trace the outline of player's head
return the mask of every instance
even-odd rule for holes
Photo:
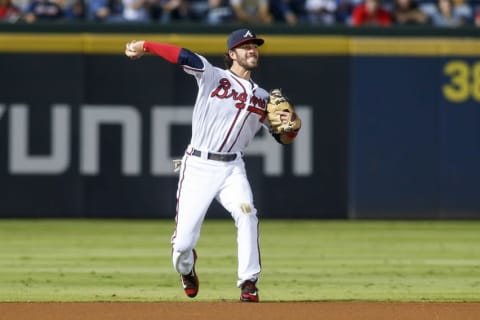
[[[247,61],[244,61],[245,57],[241,55],[244,50],[252,49],[252,48],[256,49],[264,43],[264,39],[258,38],[254,32],[248,29],[244,28],[233,31],[229,36],[227,40],[227,47],[228,51],[225,55],[225,64],[228,69],[232,66],[234,61],[236,61],[248,69],[253,69],[257,64],[253,65]],[[240,54],[238,58],[236,54]],[[258,53],[256,53],[257,57],[258,60]]]
[[[256,37],[255,33],[252,31],[248,29],[239,29],[234,31],[230,34],[230,35],[227,41],[227,48],[228,50],[232,50],[237,47],[243,44],[248,43],[254,43],[260,46],[264,43],[264,40],[260,38]]]

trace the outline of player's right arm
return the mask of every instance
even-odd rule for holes
[[[127,43],[125,51],[126,56],[132,59],[138,59],[148,52],[159,56],[171,63],[177,64],[199,70],[204,69],[204,64],[202,60],[199,56],[187,49],[170,44],[147,41],[140,41],[134,40]]]

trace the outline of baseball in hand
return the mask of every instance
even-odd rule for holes
[[[126,44],[126,48],[125,52],[126,56],[127,56],[132,59],[140,58],[144,53],[143,48],[143,43],[140,41],[132,40],[134,41],[131,41]],[[141,49],[137,48],[139,47],[143,49]]]

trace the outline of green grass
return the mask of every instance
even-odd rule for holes
[[[294,221],[266,220],[261,222],[262,276],[259,284],[262,301],[330,301],[353,300],[376,301],[480,301],[480,222],[472,221],[456,222],[446,221],[426,222],[320,221]],[[197,270],[201,278],[201,289],[198,297],[192,300],[185,297],[170,261],[170,239],[174,226],[173,221],[161,220],[0,220],[0,301],[200,301],[237,300],[240,291],[236,287],[236,254],[235,231],[232,220],[218,221],[206,219],[197,249],[199,254]]]

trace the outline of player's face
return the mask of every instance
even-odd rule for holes
[[[242,67],[247,70],[252,70],[258,66],[259,54],[258,45],[253,43],[246,43],[234,49],[234,53],[235,57],[234,60]]]

